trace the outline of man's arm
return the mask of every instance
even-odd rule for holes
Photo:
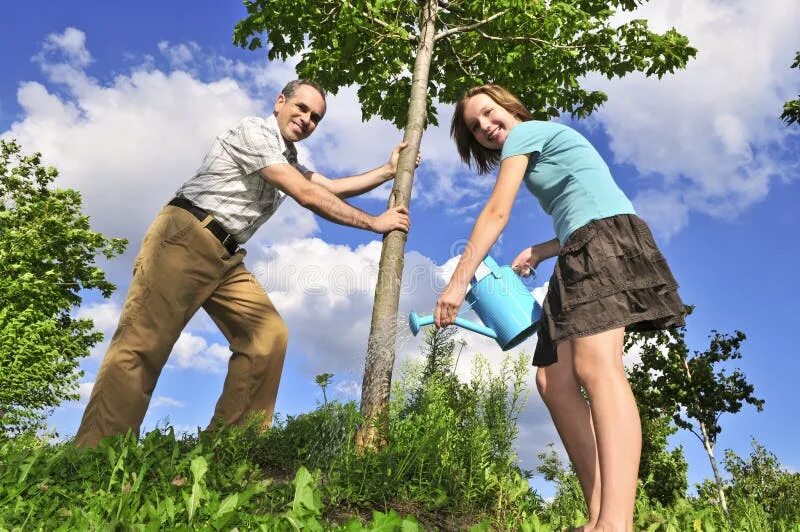
[[[407,147],[407,142],[402,142],[394,148],[387,162],[367,172],[357,175],[334,179],[330,179],[317,172],[309,172],[306,176],[311,182],[319,185],[340,198],[346,198],[360,195],[367,192],[388,181],[395,176],[400,152]],[[417,160],[418,165],[420,157],[418,153]]]
[[[339,224],[368,230],[383,234],[395,230],[401,230],[407,232],[409,228],[408,210],[404,207],[394,207],[377,216],[373,216],[348,204],[324,187],[307,179],[293,166],[289,164],[274,164],[259,170],[260,174],[265,181],[278,188],[293,198],[301,205],[328,220]]]

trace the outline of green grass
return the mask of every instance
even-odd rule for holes
[[[542,470],[556,485],[556,498],[547,502],[528,486],[530,473],[520,470],[512,445],[516,435],[516,421],[524,404],[529,359],[509,359],[495,374],[480,362],[470,383],[461,383],[453,376],[451,364],[409,367],[394,388],[387,435],[388,445],[379,452],[359,454],[353,441],[360,419],[355,403],[332,402],[306,414],[280,420],[268,432],[257,431],[258,424],[196,435],[176,436],[169,427],[154,431],[137,440],[129,435],[109,439],[93,450],[75,448],[70,442],[48,443],[27,434],[0,441],[0,530],[477,530],[555,531],[585,521],[585,509],[574,474],[552,454],[544,456]],[[752,480],[749,462],[740,461],[736,485],[731,486],[728,520],[708,496],[680,497],[669,508],[650,498],[640,488],[636,506],[636,529],[652,531],[800,531],[796,522],[797,490],[787,484],[778,491]],[[779,482],[796,481],[795,475],[786,473]],[[763,505],[765,499],[775,500],[777,504]]]

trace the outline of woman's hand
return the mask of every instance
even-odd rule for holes
[[[455,323],[456,317],[465,297],[466,287],[450,282],[437,301],[434,317],[434,322],[437,328],[443,328]]]
[[[544,260],[557,256],[561,249],[558,239],[555,238],[548,241],[533,245],[522,250],[513,261],[511,265],[512,269],[520,275],[526,277],[532,274],[534,269]]]
[[[523,277],[527,277],[531,275],[534,270],[541,260],[536,253],[533,245],[522,250],[512,262],[511,265],[512,269],[518,274]]]

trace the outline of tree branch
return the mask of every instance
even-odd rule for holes
[[[405,37],[397,34],[397,28],[394,26],[366,12],[360,13],[367,19],[390,31],[393,37],[402,39],[412,43],[416,43],[419,39],[415,36],[411,36]]]
[[[518,36],[514,37],[510,36],[506,37],[501,37],[487,34],[481,31],[476,32],[488,40],[503,41],[517,41],[543,44],[553,48],[562,49],[577,49],[586,48],[588,45],[578,45],[574,44],[564,45],[560,45],[543,39],[532,37],[526,37]]]
[[[449,45],[457,64],[463,73],[468,77],[472,76],[466,69],[462,63],[461,59],[459,55],[456,51],[453,45],[452,40],[448,40]]]
[[[449,37],[451,35],[473,30],[489,23],[506,14],[509,10],[503,10],[485,19],[472,24],[456,27],[441,31],[434,37],[434,41]]]

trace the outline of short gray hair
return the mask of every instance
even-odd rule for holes
[[[304,79],[298,79],[290,82],[282,89],[281,93],[287,99],[291,98],[294,94],[297,88],[301,86],[306,85],[311,87],[318,91],[324,100],[326,97],[326,93],[324,89],[318,84],[312,81]]]

